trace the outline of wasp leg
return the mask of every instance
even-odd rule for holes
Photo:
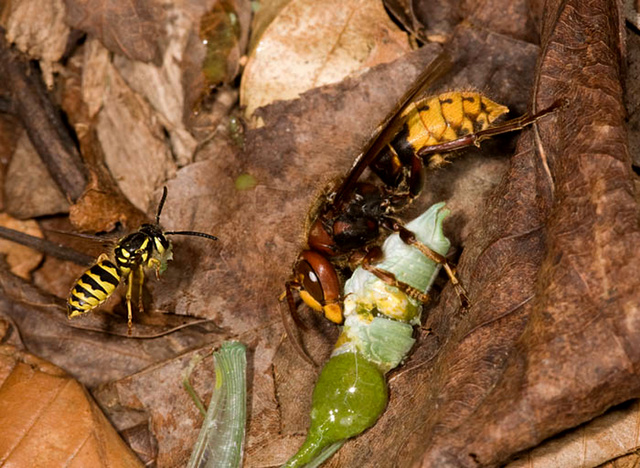
[[[473,145],[479,147],[480,143],[485,140],[501,134],[520,130],[534,123],[543,117],[554,112],[565,105],[559,101],[549,107],[535,114],[524,114],[523,116],[507,121],[503,123],[474,133],[468,134],[460,138],[439,144],[426,146],[417,151],[418,156],[424,159],[427,156],[452,151]],[[432,166],[441,164],[447,159],[443,158],[436,158],[435,161],[428,161]]]
[[[130,336],[132,333],[132,305],[131,307],[132,292],[134,280],[134,270],[132,269],[129,274],[127,281],[128,281],[126,297],[127,308],[128,314],[128,335]]]
[[[157,281],[158,280],[159,280],[160,273],[161,263],[160,261],[154,258],[153,258],[148,261],[148,267],[153,268],[155,271]]]
[[[455,273],[455,269],[444,256],[434,251],[417,239],[414,233],[406,228],[398,221],[388,217],[383,223],[385,227],[398,233],[403,242],[416,248],[427,257],[433,261],[443,266],[458,297],[463,308],[470,309],[470,301],[465,290]]]
[[[283,325],[291,343],[298,354],[307,362],[316,368],[317,365],[308,354],[295,330],[291,326],[286,313],[282,304],[280,310]],[[279,300],[281,303],[286,297],[287,307],[289,311],[289,316],[293,318],[295,323],[299,328],[308,329],[308,327],[302,322],[297,314],[297,309],[293,295],[293,290],[299,288],[298,283],[294,281],[287,281],[285,284],[285,291],[280,295]]]
[[[371,247],[363,259],[361,264],[362,268],[368,271],[386,283],[398,289],[407,295],[425,304],[429,302],[431,299],[428,293],[424,293],[406,283],[399,281],[393,273],[383,270],[372,265],[372,263],[382,259],[382,250],[378,247]]]

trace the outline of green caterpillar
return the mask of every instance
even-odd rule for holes
[[[311,414],[311,423],[305,442],[284,467],[317,467],[336,452],[348,439],[356,436],[375,424],[388,404],[388,390],[385,374],[402,363],[414,345],[413,326],[420,324],[422,304],[359,266],[345,285],[344,298],[344,326],[330,359],[323,368],[314,389]],[[430,288],[441,266],[429,259],[416,248],[406,244],[395,234],[387,239],[382,247],[384,258],[376,267],[394,274],[398,280],[424,292]],[[444,203],[437,203],[405,226],[416,235],[419,241],[441,255],[446,255],[451,243],[443,234],[442,224],[449,211],[444,208]]]

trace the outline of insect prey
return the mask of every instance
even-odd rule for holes
[[[425,72],[398,104],[385,123],[378,135],[374,136],[343,179],[327,192],[318,208],[311,217],[307,239],[308,248],[302,251],[294,265],[292,276],[286,283],[281,299],[286,298],[290,314],[299,323],[293,291],[297,291],[302,301],[334,323],[342,324],[344,320],[341,277],[338,271],[361,264],[376,276],[422,302],[428,301],[428,294],[419,294],[392,274],[374,266],[381,253],[377,245],[383,232],[397,232],[404,243],[418,247],[427,257],[443,266],[457,292],[463,307],[469,307],[469,299],[446,258],[419,242],[411,231],[406,229],[397,215],[420,194],[423,184],[423,168],[438,168],[450,159],[453,151],[473,145],[496,135],[521,129],[555,110],[556,105],[533,115],[526,114],[521,117],[501,123],[495,122],[509,111],[507,107],[493,101],[479,92],[455,91],[419,98],[432,78],[444,64],[441,60],[432,71]],[[359,180],[367,167],[376,175],[380,183],[366,183]],[[302,346],[296,342],[296,348],[300,351]]]

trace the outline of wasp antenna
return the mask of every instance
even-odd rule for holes
[[[218,238],[212,235],[200,232],[192,231],[172,231],[168,232],[164,232],[165,235],[184,235],[202,237],[207,238],[213,240],[218,240]]]
[[[159,204],[155,220],[155,224],[159,224],[160,215],[162,211],[167,195],[167,188],[165,185],[163,188],[163,194]]]

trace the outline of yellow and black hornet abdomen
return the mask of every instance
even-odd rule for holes
[[[451,141],[469,134],[486,129],[499,117],[508,112],[508,108],[494,102],[477,92],[450,92],[417,100],[405,109],[401,116],[403,124],[399,132],[382,150],[370,168],[388,185],[398,188],[406,178],[418,151],[422,148]],[[439,155],[431,155],[430,164],[440,165],[445,159]]]
[[[71,318],[91,311],[107,300],[119,284],[121,280],[122,276],[116,265],[107,259],[102,259],[86,271],[76,282],[71,291],[67,301],[68,317]]]

